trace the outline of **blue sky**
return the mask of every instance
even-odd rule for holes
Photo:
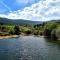
[[[45,21],[49,20],[60,19],[60,0],[0,0],[0,17],[3,17],[11,19],[23,19],[37,21]]]
[[[1,12],[0,13],[7,13],[11,11],[23,10],[24,8],[32,5],[33,4],[38,2],[40,0],[0,0],[0,10]]]

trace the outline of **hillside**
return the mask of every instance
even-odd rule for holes
[[[13,20],[15,19],[10,19],[4,18],[0,18],[0,23],[7,24],[30,24],[31,25],[42,24],[42,22],[40,21],[33,21],[29,20],[17,19]]]

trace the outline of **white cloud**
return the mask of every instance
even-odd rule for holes
[[[10,19],[27,19],[27,20],[29,19],[29,20],[39,20],[39,21],[44,21],[44,20],[51,20],[51,19],[60,19],[60,0],[44,0],[44,1],[39,1],[39,2],[31,5],[30,7],[26,7],[22,11],[21,10],[18,10],[18,11],[12,11],[12,12],[8,13],[8,15],[5,15],[5,17],[10,18]],[[23,0],[21,1],[19,0],[21,2],[25,1],[25,0]],[[3,14],[2,16],[4,16]],[[0,16],[1,16],[1,15]]]

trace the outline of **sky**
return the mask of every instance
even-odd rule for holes
[[[12,19],[23,19],[37,21],[42,21],[55,20],[60,19],[60,0],[0,0],[0,17],[2,17]]]

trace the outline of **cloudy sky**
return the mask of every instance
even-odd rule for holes
[[[3,17],[11,19],[23,19],[37,21],[45,21],[49,20],[60,19],[60,0],[0,0],[0,17]]]

